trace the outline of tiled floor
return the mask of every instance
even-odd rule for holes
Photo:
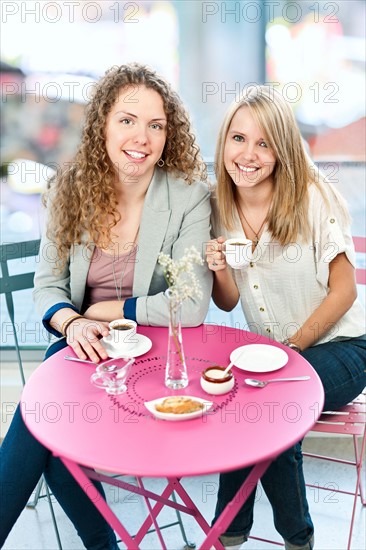
[[[339,486],[353,487],[354,479],[347,466],[305,459],[305,469],[307,481],[329,485],[329,491],[308,490],[308,498],[316,531],[316,550],[346,550],[352,498],[346,495],[333,493],[332,488]],[[35,510],[25,510],[22,514],[6,542],[3,550],[58,550],[50,518],[47,501],[41,500]],[[130,532],[135,532],[146,513],[146,508],[139,496],[116,491],[109,486],[106,490],[108,499],[116,513],[121,516]],[[212,475],[207,477],[187,478],[182,482],[208,521],[212,518],[216,499],[217,477]],[[252,535],[282,541],[273,526],[271,509],[263,491],[259,490],[255,510],[255,519]],[[78,550],[83,548],[73,527],[55,502],[56,515],[64,550]],[[334,447],[345,457],[350,456],[352,447],[345,439],[325,438],[320,439],[310,437],[304,442],[304,447],[332,451]],[[366,537],[366,510],[358,505],[356,513],[352,550],[364,550]],[[168,550],[176,550],[185,548],[178,526],[173,526],[163,532]],[[201,530],[190,517],[184,515],[184,523],[189,540],[196,542],[197,548],[204,537]],[[274,550],[277,546],[251,539],[242,547],[246,550]],[[150,550],[160,548],[156,534],[150,534],[141,545],[141,549]],[[160,515],[162,523],[173,522],[175,519],[173,511],[165,511]],[[163,480],[148,479],[145,484],[151,488],[163,486]],[[126,547],[121,543],[121,549]]]

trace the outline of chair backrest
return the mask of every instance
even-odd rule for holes
[[[355,248],[355,251],[359,253],[366,254],[366,237],[354,236],[353,239],[354,244]],[[361,267],[363,268],[356,268],[356,280],[357,284],[364,285],[366,285],[366,268]]]
[[[22,260],[29,257],[37,257],[39,253],[40,241],[39,239],[36,240],[26,241],[15,243],[2,244],[0,247],[0,262],[2,274],[0,280],[0,293],[5,295],[7,309],[11,322],[20,373],[23,385],[25,381],[24,371],[21,357],[16,325],[15,324],[15,313],[13,296],[13,292],[21,290],[33,288],[34,282],[34,271],[19,274],[9,275],[9,269],[8,262],[12,260]]]

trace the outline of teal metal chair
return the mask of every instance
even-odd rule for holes
[[[17,267],[28,258],[36,258],[39,252],[40,240],[35,240],[4,244],[0,245],[0,263],[1,267],[0,290],[0,294],[4,294],[5,298],[6,306],[11,325],[20,376],[23,386],[25,383],[25,376],[18,333],[19,329],[16,323],[13,293],[19,291],[33,288],[34,270],[29,272],[15,274],[11,275],[9,271],[9,261],[17,261]],[[49,505],[52,521],[59,549],[62,550],[62,546],[49,489],[47,484],[42,476],[37,486],[34,499],[27,504],[27,508],[35,508],[38,502],[39,498],[47,498]],[[41,494],[44,487],[46,494]]]

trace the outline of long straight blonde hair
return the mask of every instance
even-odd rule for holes
[[[309,201],[308,188],[313,183],[321,192],[327,205],[329,206],[328,197],[333,196],[337,201],[345,219],[349,219],[347,209],[343,198],[325,178],[307,155],[301,135],[291,108],[282,95],[271,87],[266,85],[257,85],[246,88],[241,97],[232,104],[225,117],[219,133],[216,149],[215,162],[217,206],[221,225],[229,231],[234,229],[236,208],[236,187],[224,164],[224,150],[228,132],[232,120],[237,111],[243,107],[248,107],[265,136],[269,146],[275,154],[276,164],[272,175],[274,183],[274,192],[271,206],[267,218],[268,228],[275,240],[284,245],[309,236],[308,208]]]

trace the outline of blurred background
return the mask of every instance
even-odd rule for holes
[[[291,2],[276,0],[211,2],[189,1],[63,1],[43,2],[2,0],[2,18],[1,47],[1,220],[2,242],[15,242],[39,237],[42,225],[41,193],[52,170],[70,161],[78,143],[84,110],[94,82],[111,66],[136,61],[149,64],[168,79],[180,94],[190,114],[200,147],[214,180],[212,164],[217,132],[227,107],[248,83],[269,83],[278,89],[291,104],[310,153],[331,182],[340,189],[348,202],[353,219],[353,235],[365,235],[365,4],[364,0]],[[34,313],[29,298],[25,298],[23,315],[30,325]],[[2,330],[1,346],[6,347],[12,343]],[[22,341],[34,345],[35,330]]]

